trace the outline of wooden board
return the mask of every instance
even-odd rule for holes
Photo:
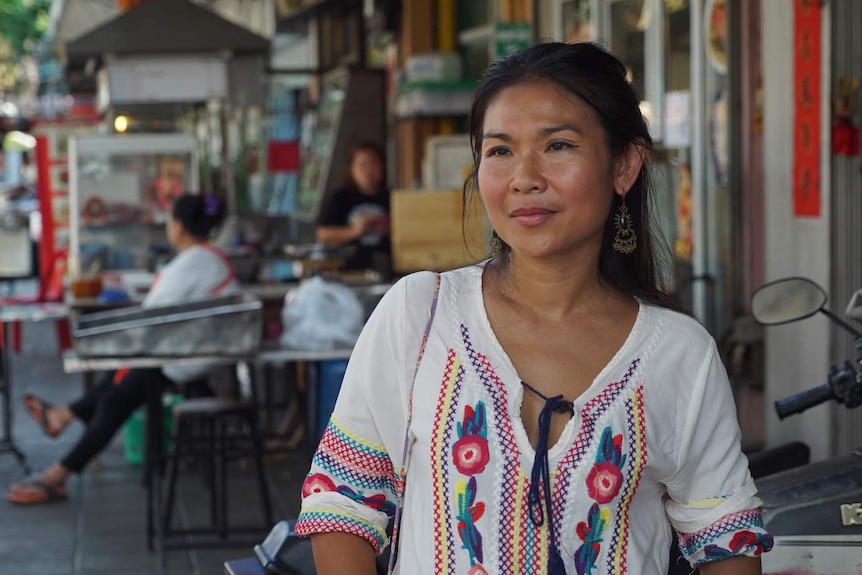
[[[486,257],[487,234],[486,218],[481,200],[476,194],[470,197],[468,203],[468,215],[462,227],[462,190],[395,190],[391,198],[391,237],[394,272],[401,274],[421,270],[444,271],[479,261]]]

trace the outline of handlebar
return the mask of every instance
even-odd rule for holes
[[[810,389],[775,402],[775,408],[780,419],[802,412],[812,407],[836,398],[832,388],[829,384],[825,384],[818,387]]]

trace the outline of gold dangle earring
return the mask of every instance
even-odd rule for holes
[[[621,197],[619,208],[614,218],[615,222],[614,226],[615,230],[614,240],[612,245],[615,250],[624,254],[631,254],[637,249],[637,237],[634,229],[631,215],[625,204],[625,194]]]

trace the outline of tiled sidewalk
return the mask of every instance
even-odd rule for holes
[[[0,501],[0,575],[147,575],[160,573],[155,554],[148,552],[145,542],[145,492],[142,486],[140,469],[127,463],[123,454],[122,439],[119,435],[96,464],[68,483],[69,500],[35,507],[19,507],[4,500]],[[24,350],[13,358],[13,415],[14,437],[27,456],[32,467],[38,470],[57,460],[80,434],[81,428],[76,422],[58,439],[52,440],[45,437],[23,409],[20,398],[24,393],[36,393],[59,404],[75,397],[83,390],[81,376],[63,374],[52,323],[38,323],[24,326]],[[273,500],[273,514],[276,519],[294,517],[298,511],[300,486],[309,464],[308,455],[294,453],[266,467]],[[187,551],[168,551],[165,572],[170,575],[201,574],[220,575],[224,560],[251,555],[250,546]],[[259,521],[260,509],[249,466],[233,464],[231,468],[230,502],[232,517],[249,522]],[[205,519],[208,507],[199,474],[189,471],[183,475],[178,504],[182,515],[193,520],[199,515]],[[23,471],[11,453],[0,454],[0,489],[24,477]]]

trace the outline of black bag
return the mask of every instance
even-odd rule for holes
[[[254,551],[258,560],[267,572],[278,575],[317,575],[315,569],[311,543],[310,539],[296,536],[293,530],[294,520],[282,520],[275,525],[262,543],[255,546]],[[376,557],[377,571],[378,575],[386,575],[389,557],[389,548],[387,547],[382,554]]]

